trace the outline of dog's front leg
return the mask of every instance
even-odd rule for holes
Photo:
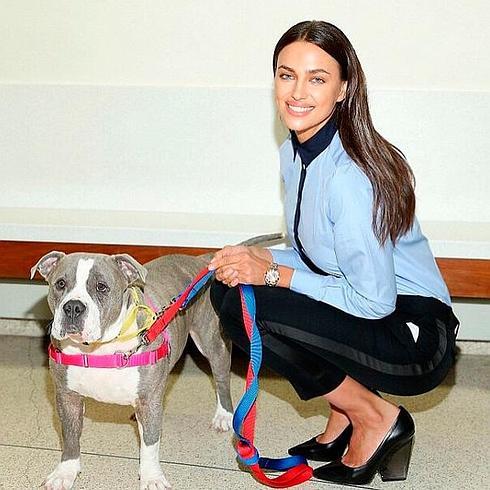
[[[162,416],[163,411],[161,393],[155,396],[155,391],[150,398],[139,398],[135,405],[135,412],[139,430],[140,440],[140,490],[166,490],[172,488],[166,479],[160,465],[159,458]]]
[[[46,479],[43,484],[43,488],[47,490],[68,490],[72,488],[75,480],[81,468],[80,461],[80,446],[79,442],[83,423],[83,400],[82,396],[72,391],[66,390],[61,391],[57,389],[56,396],[56,405],[62,428],[62,444],[63,448],[61,461],[50,475]]]

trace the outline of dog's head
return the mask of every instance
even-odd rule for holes
[[[65,254],[61,252],[52,251],[41,258],[31,269],[31,279],[37,270],[49,284],[48,303],[54,316],[50,335],[59,340],[69,338],[76,342],[90,343],[100,340],[107,341],[116,337],[119,332],[127,307],[125,303],[125,292],[129,285],[144,283],[147,273],[146,269],[128,254],[111,255],[79,253]]]

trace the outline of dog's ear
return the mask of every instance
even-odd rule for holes
[[[62,252],[56,251],[52,251],[42,257],[31,269],[30,274],[30,279],[32,279],[38,270],[45,280],[53,270],[58,263],[61,258],[66,255]]]
[[[128,254],[118,254],[110,256],[116,263],[116,264],[128,281],[128,284],[138,283],[143,284],[145,283],[147,274],[148,273],[147,269],[138,262],[131,256]]]

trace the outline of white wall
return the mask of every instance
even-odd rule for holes
[[[270,88],[224,87],[166,87],[71,85],[29,85],[0,85],[0,150],[5,177],[0,183],[0,207],[68,208],[142,210],[265,215],[278,215],[282,213],[277,147],[285,136],[275,118]],[[405,152],[416,174],[419,218],[428,221],[490,221],[487,189],[490,178],[488,131],[484,124],[490,112],[490,94],[473,92],[388,90],[376,89],[371,93],[373,113],[380,130]]]
[[[288,27],[302,19],[325,19],[339,26],[353,42],[366,73],[375,124],[384,135],[405,152],[417,176],[418,217],[428,221],[490,222],[490,207],[488,197],[489,167],[490,62],[488,57],[490,14],[487,1],[297,0],[257,1],[31,0],[0,0],[0,166],[0,208],[57,208],[172,211],[218,214],[281,215],[282,208],[276,149],[285,134],[275,116],[272,95],[271,56],[275,42]]]
[[[323,19],[339,25],[352,41],[364,65],[372,88],[439,90],[489,90],[488,44],[490,13],[485,0],[435,0],[431,1],[377,0],[274,0],[265,1],[195,0],[165,1],[123,0],[2,0],[0,7],[2,26],[0,34],[0,73],[3,82],[36,83],[75,83],[105,85],[224,86],[270,87],[271,59],[273,45],[287,28],[300,20]]]
[[[282,209],[277,168],[277,147],[285,133],[276,119],[271,94],[271,54],[276,40],[291,24],[304,19],[326,19],[340,26],[354,43],[366,71],[375,122],[379,129],[406,153],[417,175],[418,215],[423,220],[490,221],[490,211],[484,183],[489,180],[488,147],[490,64],[484,48],[489,45],[489,9],[484,1],[295,1],[119,1],[1,0],[0,7],[3,28],[0,32],[0,147],[3,178],[0,187],[0,207],[46,207],[200,211],[204,213],[280,214]]]

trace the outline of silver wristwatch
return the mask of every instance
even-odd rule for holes
[[[280,275],[278,267],[278,263],[272,262],[271,263],[266,271],[264,275],[264,279],[265,285],[269,286],[270,287],[276,287],[280,279]]]

